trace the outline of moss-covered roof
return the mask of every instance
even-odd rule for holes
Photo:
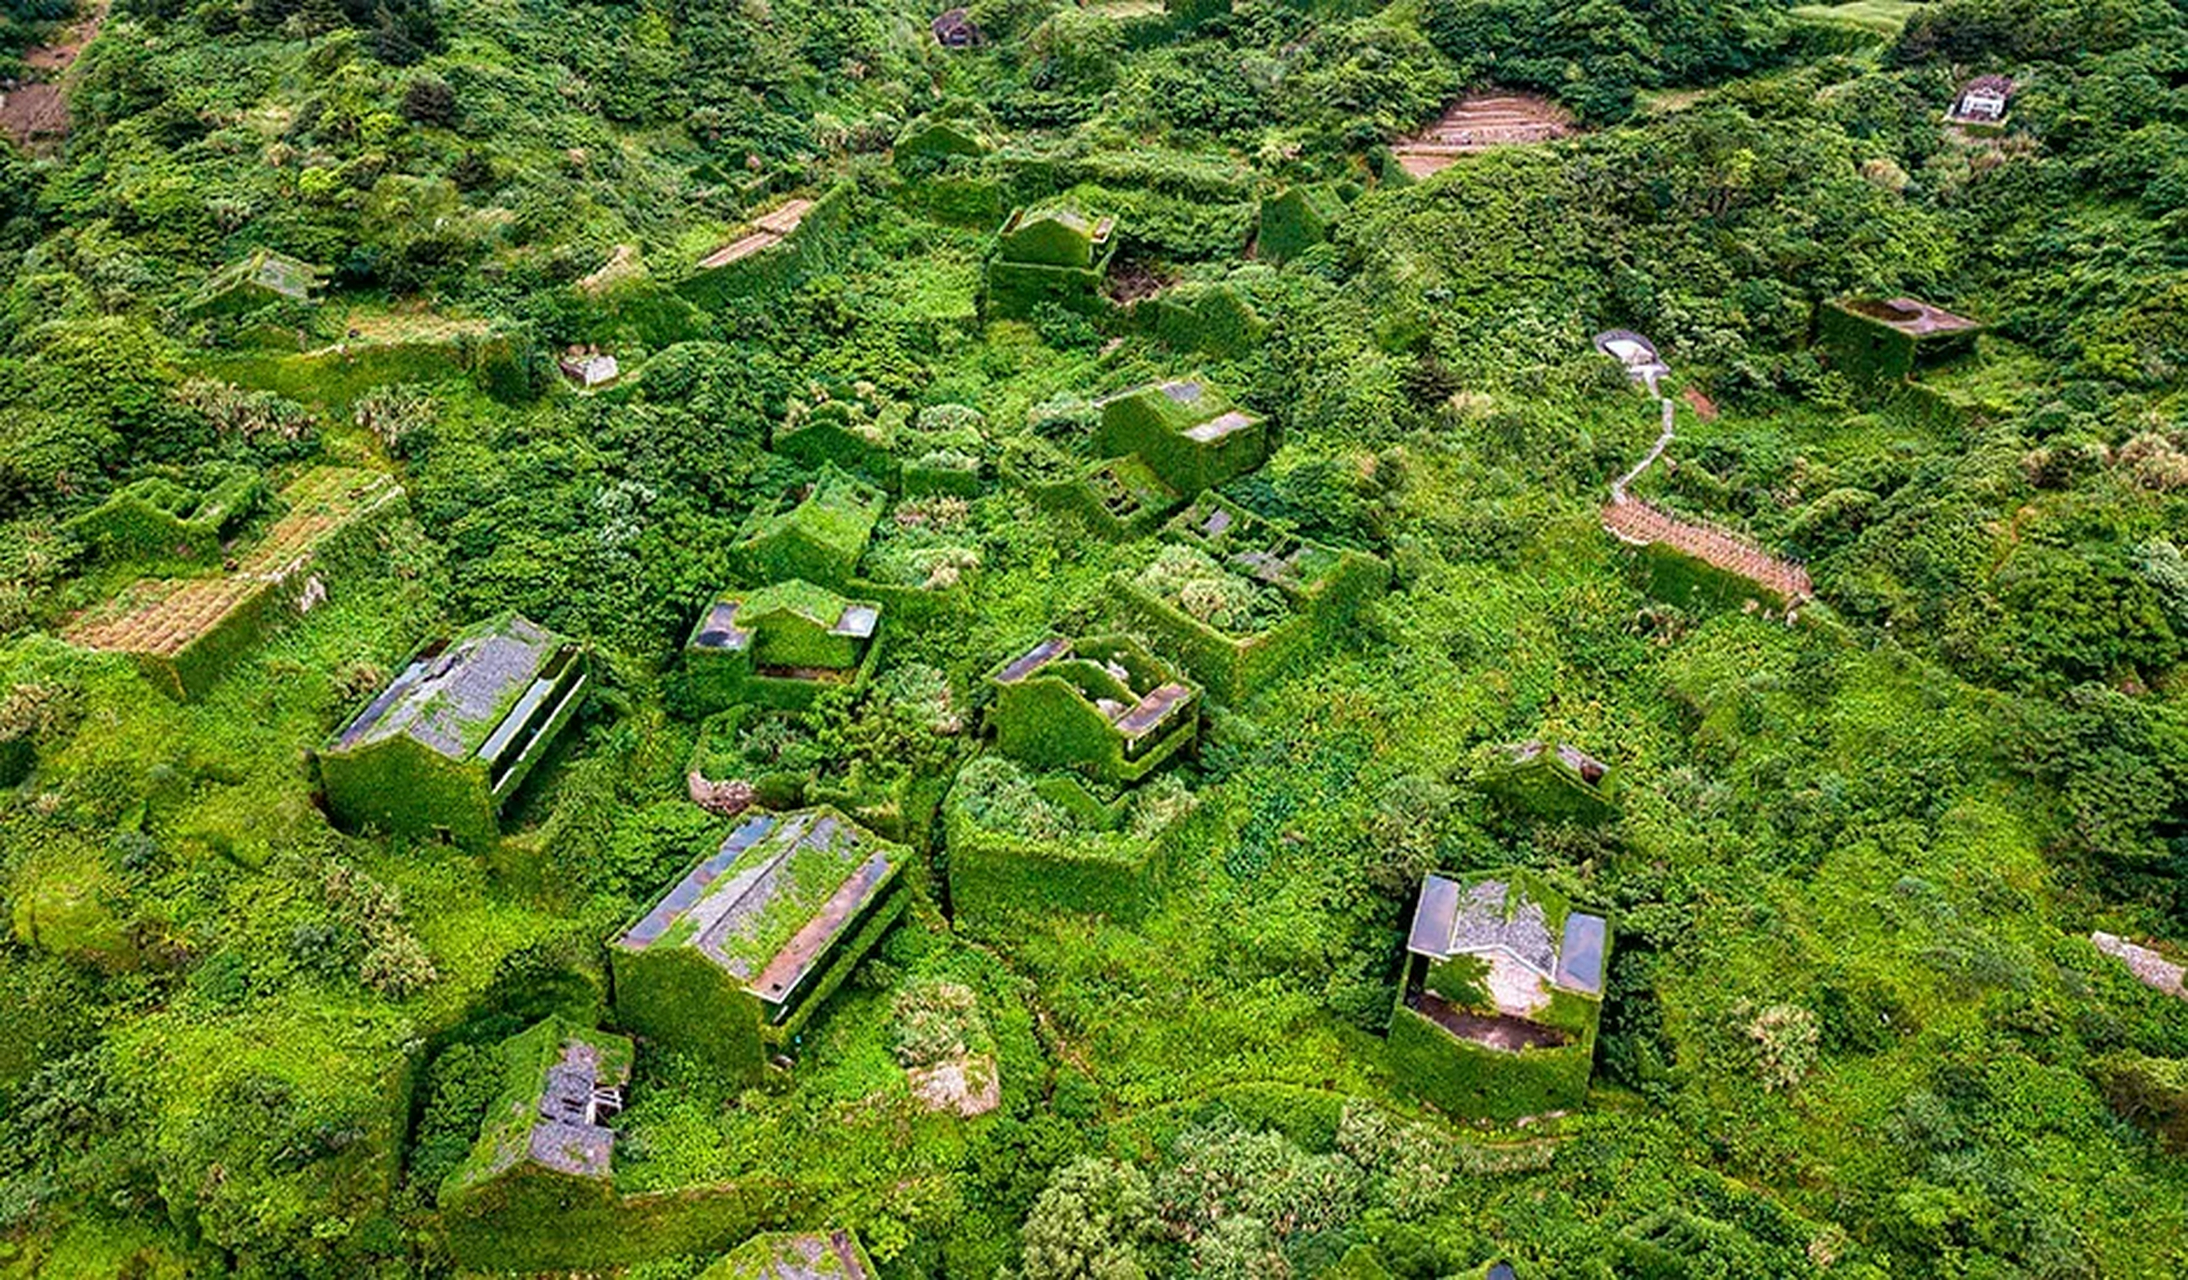
[[[502,1043],[500,1091],[488,1108],[472,1152],[443,1183],[443,1196],[486,1182],[526,1159],[548,1168],[587,1177],[605,1176],[612,1137],[603,1126],[575,1124],[555,1106],[558,1087],[565,1094],[582,1082],[589,1088],[616,1089],[628,1082],[635,1054],[630,1039],[551,1017]]]
[[[748,526],[746,541],[757,542],[788,534],[802,536],[855,557],[863,551],[886,500],[882,492],[831,466],[824,470],[807,494],[791,509],[763,516]]]
[[[465,760],[489,744],[495,731],[533,690],[552,683],[560,659],[570,648],[569,640],[511,611],[474,625],[445,646],[430,648],[416,658],[341,732],[330,751],[355,751],[400,735],[408,737],[453,760]]]
[[[714,853],[699,860],[614,944],[626,951],[641,952],[668,947],[693,947],[769,1003],[785,1003],[868,904],[878,899],[900,869],[904,850],[864,829],[834,809],[823,807],[779,815],[763,814],[749,818]]]
[[[869,1280],[873,1270],[854,1234],[846,1229],[829,1232],[771,1233],[756,1236],[703,1272],[699,1280]]]

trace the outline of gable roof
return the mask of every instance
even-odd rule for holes
[[[778,815],[762,814],[749,818],[712,854],[701,859],[614,943],[625,951],[642,952],[658,947],[691,947],[771,1005],[786,1003],[866,906],[878,900],[899,869],[899,850],[832,809],[824,807]]]
[[[410,663],[337,737],[335,750],[350,750],[405,736],[452,760],[493,759],[506,744],[502,737],[521,725],[538,700],[548,697],[572,642],[516,613],[508,613],[472,626],[446,647],[428,650]]]
[[[831,465],[824,468],[808,492],[795,505],[757,517],[748,523],[746,541],[755,543],[786,535],[801,536],[854,558],[864,550],[885,503],[883,492]]]

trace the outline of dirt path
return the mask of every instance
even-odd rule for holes
[[[27,50],[23,59],[33,79],[11,88],[0,89],[0,130],[8,134],[26,151],[57,140],[68,133],[70,121],[66,98],[69,76],[84,48],[98,35],[107,13],[108,0],[93,0],[85,13],[67,27],[50,43]]]

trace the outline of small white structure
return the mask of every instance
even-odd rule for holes
[[[584,351],[573,351],[560,359],[559,366],[563,374],[582,389],[592,389],[615,381],[621,375],[616,357],[588,349]]]
[[[1670,368],[1661,358],[1654,344],[1644,336],[1630,330],[1614,329],[1596,335],[1592,342],[1598,350],[1619,361],[1632,381],[1646,385],[1653,393],[1659,379],[1670,373]]]
[[[2010,78],[1999,75],[1985,75],[1973,79],[1962,87],[1948,115],[1951,121],[1973,124],[1997,124],[2004,119],[2015,86]]]

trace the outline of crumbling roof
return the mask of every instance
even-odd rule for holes
[[[629,1039],[551,1017],[501,1043],[499,1052],[506,1063],[505,1090],[487,1109],[478,1140],[468,1158],[449,1176],[448,1187],[456,1190],[488,1181],[522,1162],[578,1177],[604,1179],[610,1176],[615,1133],[606,1121],[621,1110],[634,1049]]]
[[[749,648],[755,630],[766,626],[769,616],[783,614],[797,617],[834,635],[861,640],[871,639],[878,626],[880,607],[872,602],[852,601],[814,584],[794,579],[713,603],[689,642],[695,648],[741,651]]]
[[[753,1238],[707,1271],[701,1280],[872,1280],[862,1251],[850,1231],[838,1230],[829,1232],[771,1233]]]
[[[1920,339],[1933,334],[1962,332],[1982,328],[1981,323],[1909,296],[1901,296],[1888,299],[1849,299],[1841,305],[1858,314]]]
[[[415,660],[338,735],[336,749],[347,750],[404,735],[451,759],[495,758],[506,744],[505,736],[521,728],[539,701],[551,694],[560,659],[573,649],[565,638],[513,613],[475,626],[445,648],[430,650]]]
[[[1436,960],[1500,951],[1560,988],[1600,996],[1603,982],[1603,961],[1608,939],[1607,922],[1598,916],[1568,910],[1560,928],[1551,913],[1563,904],[1544,901],[1524,885],[1502,878],[1484,878],[1468,883],[1433,874],[1425,877],[1408,938],[1408,951]]]
[[[897,870],[892,848],[832,809],[821,808],[780,815],[757,815],[744,822],[714,853],[695,864],[615,945],[637,953],[658,946],[690,946],[745,984],[751,993],[772,1004],[786,1003],[847,928],[882,892]]]

